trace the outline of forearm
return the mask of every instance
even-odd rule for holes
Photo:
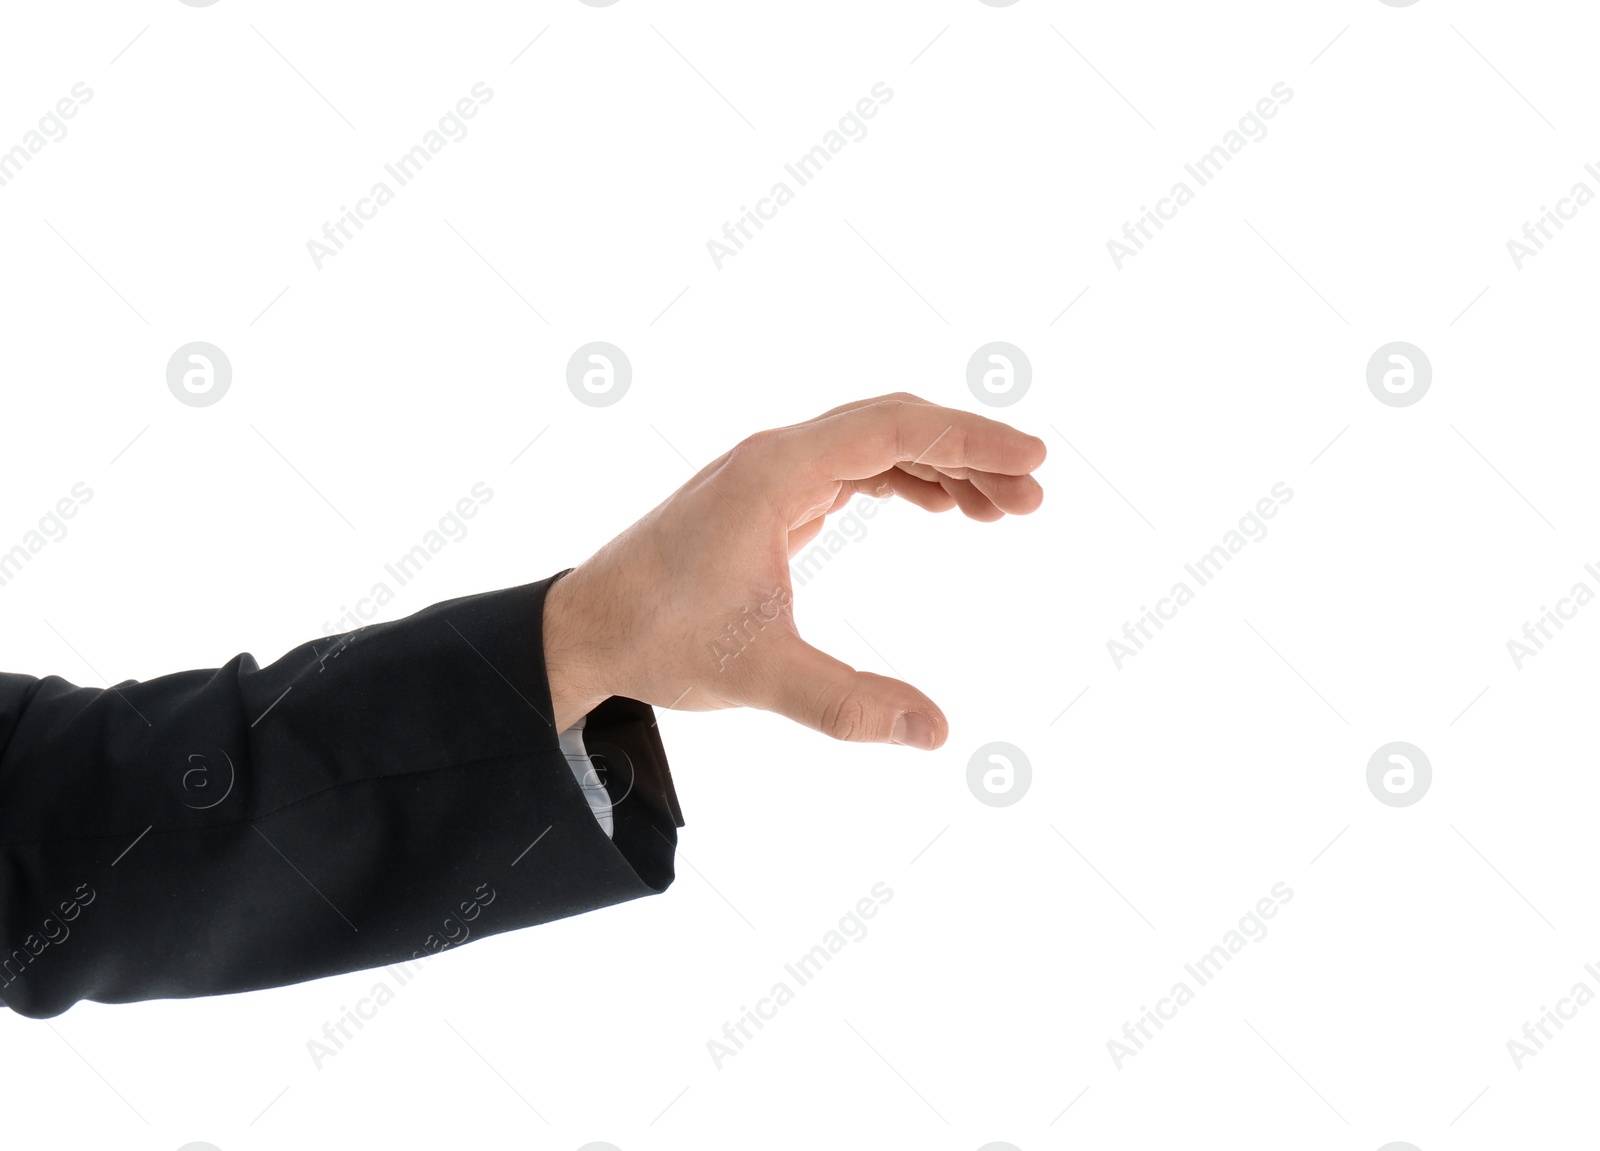
[[[244,654],[217,669],[185,672],[102,691],[51,678],[0,677],[0,998],[23,1015],[51,1016],[84,998],[110,1002],[243,991],[412,959],[472,938],[539,923],[662,890],[670,883],[679,811],[650,709],[629,699],[608,699],[590,713],[585,737],[628,777],[612,840],[600,829],[558,745],[541,645],[541,619],[551,580],[444,602],[404,619],[301,645],[264,669]]]

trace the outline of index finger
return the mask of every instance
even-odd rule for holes
[[[804,467],[826,473],[819,478],[842,481],[868,478],[901,463],[915,462],[941,469],[967,468],[1002,475],[1026,475],[1042,465],[1047,453],[1044,441],[1009,425],[966,411],[896,398],[887,399],[836,412],[790,429]]]

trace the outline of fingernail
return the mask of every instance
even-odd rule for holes
[[[891,733],[891,742],[927,750],[934,748],[935,734],[933,723],[927,716],[917,712],[901,712],[895,719]]]

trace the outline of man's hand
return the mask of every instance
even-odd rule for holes
[[[615,694],[663,707],[702,711],[743,705],[773,711],[843,741],[890,741],[931,750],[945,743],[948,721],[929,697],[902,681],[857,670],[804,642],[794,627],[788,560],[820,532],[826,516],[859,492],[903,498],[933,512],[958,506],[972,519],[989,521],[1038,509],[1044,494],[1031,474],[1047,456],[1042,440],[995,421],[899,393],[842,406],[801,424],[755,433],[713,462],[632,526],[552,586],[544,604],[545,651],[558,731]]]

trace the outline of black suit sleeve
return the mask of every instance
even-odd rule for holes
[[[187,671],[101,690],[49,678],[0,673],[0,1000],[22,1016],[52,1017],[81,999],[109,1003],[248,991],[388,964],[407,964],[453,945],[663,891],[671,883],[680,810],[650,706],[614,696],[588,715],[584,738],[615,802],[613,838],[600,827],[558,744],[543,649],[542,611],[547,590],[564,572],[536,583],[449,600],[405,618],[302,644],[263,669],[246,653],[215,669]]]

